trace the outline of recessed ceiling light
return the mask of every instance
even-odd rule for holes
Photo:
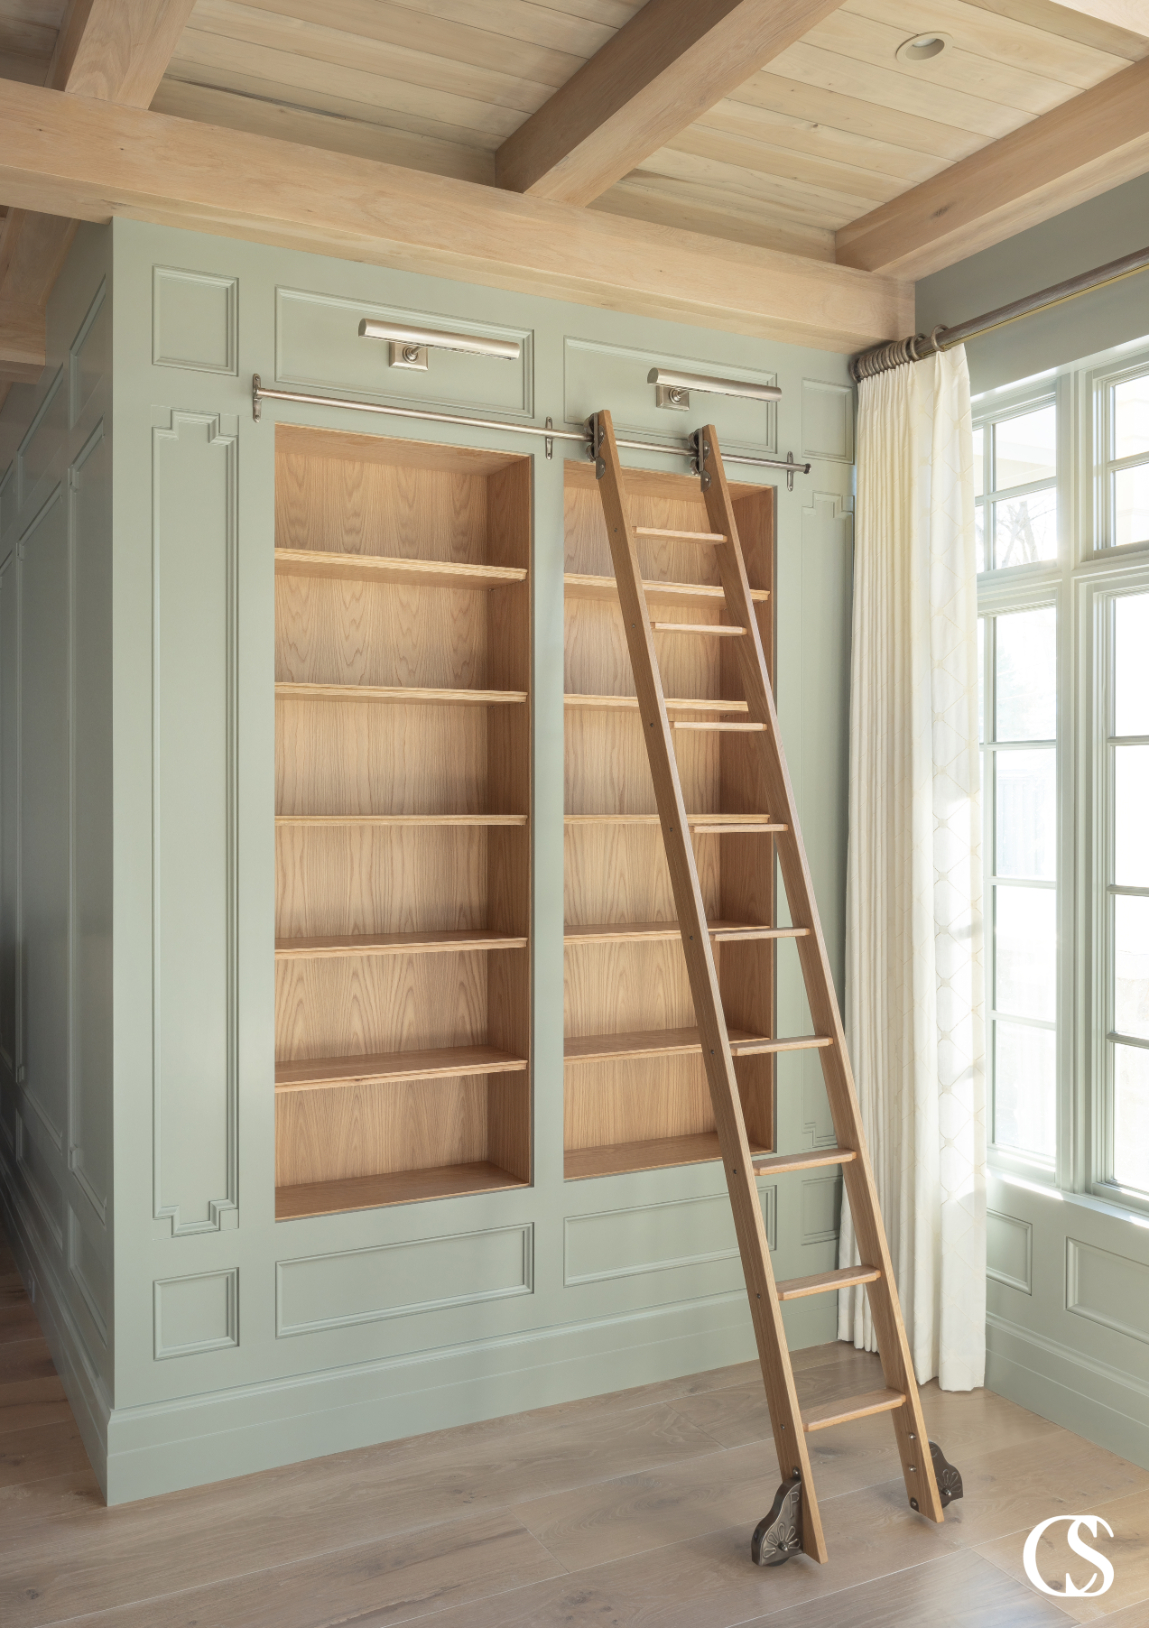
[[[951,38],[944,33],[932,32],[917,35],[903,42],[898,48],[895,54],[897,59],[902,62],[919,64],[935,58],[952,44]]]

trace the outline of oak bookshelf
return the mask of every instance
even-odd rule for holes
[[[529,914],[530,901],[530,462],[519,456],[281,425],[276,434],[276,1215],[285,1219],[525,1185],[531,1180]]]

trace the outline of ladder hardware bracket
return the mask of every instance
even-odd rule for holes
[[[751,1554],[753,1562],[762,1567],[779,1565],[802,1551],[802,1529],[801,1480],[796,1469],[793,1478],[780,1486],[770,1511],[757,1526],[752,1537]]]
[[[962,1478],[960,1472],[946,1460],[938,1444],[931,1441],[929,1445],[941,1503],[944,1509],[952,1501],[963,1498],[964,1494]]]

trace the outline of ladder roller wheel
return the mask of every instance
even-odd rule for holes
[[[751,1557],[755,1564],[765,1567],[779,1565],[802,1551],[802,1527],[801,1480],[796,1474],[791,1480],[780,1485],[770,1512],[756,1527],[751,1541]]]

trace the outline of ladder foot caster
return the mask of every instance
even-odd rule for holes
[[[801,1481],[796,1477],[780,1486],[769,1514],[759,1523],[752,1536],[751,1553],[754,1563],[760,1566],[779,1565],[802,1550]]]
[[[932,1441],[929,1443],[941,1504],[944,1509],[950,1502],[963,1497],[963,1484],[960,1472],[946,1460],[938,1444]]]

